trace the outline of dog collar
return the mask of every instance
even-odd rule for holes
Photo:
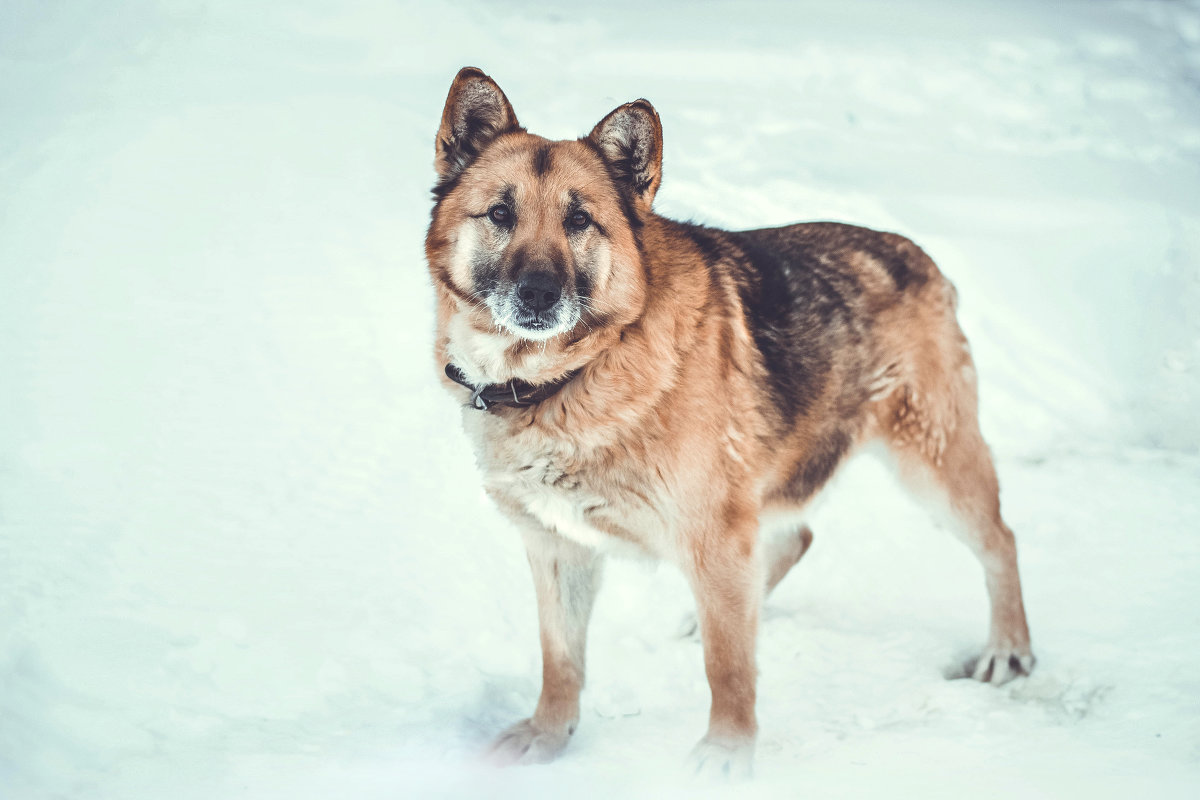
[[[471,400],[472,407],[479,410],[487,410],[496,405],[511,407],[525,407],[534,405],[552,396],[575,376],[577,371],[573,371],[556,381],[543,384],[531,384],[517,379],[503,384],[490,384],[478,387],[469,382],[463,372],[453,364],[446,364],[445,375],[456,383],[472,391]]]

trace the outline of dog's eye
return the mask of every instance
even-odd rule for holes
[[[572,229],[577,230],[583,230],[591,224],[591,218],[586,212],[580,211],[575,211],[570,214],[567,219],[567,226]]]
[[[512,215],[510,209],[502,203],[492,207],[488,212],[488,216],[491,221],[497,225],[506,227],[510,225],[512,221]]]

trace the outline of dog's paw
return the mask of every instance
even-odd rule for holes
[[[686,771],[700,778],[715,781],[738,781],[747,780],[752,777],[754,746],[753,739],[739,741],[721,740],[706,736],[693,748],[686,762]]]
[[[519,764],[547,763],[554,760],[565,748],[574,729],[546,730],[542,729],[531,719],[526,719],[508,728],[495,739],[487,753],[487,759],[492,763],[499,766],[507,766]]]
[[[689,639],[698,640],[700,636],[698,616],[691,612],[687,612],[680,620],[676,628],[674,636],[678,639],[684,640]]]
[[[1018,677],[1029,675],[1037,662],[1028,645],[1022,647],[1000,646],[989,646],[976,658],[970,660],[963,664],[961,670],[956,670],[950,677],[970,678],[997,686],[1004,684]]]

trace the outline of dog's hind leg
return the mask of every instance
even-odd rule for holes
[[[813,540],[813,532],[807,524],[800,523],[783,531],[773,532],[765,532],[761,545],[764,551],[763,559],[766,579],[765,594],[769,595],[809,549]]]
[[[960,333],[956,335],[960,346],[946,349],[953,355],[942,362],[949,368],[925,369],[919,390],[910,385],[901,388],[880,407],[878,418],[889,448],[898,461],[900,475],[906,484],[943,515],[952,531],[973,551],[983,567],[992,610],[987,647],[979,657],[965,664],[962,676],[997,685],[1030,672],[1034,666],[1018,568],[1015,538],[1001,516],[998,482],[992,458],[979,430],[973,365]]]
[[[543,661],[543,681],[540,697],[533,716],[507,729],[494,742],[488,755],[498,764],[541,763],[553,760],[565,748],[579,721],[580,695],[584,683],[587,628],[600,576],[601,559],[595,552],[543,529],[527,521],[522,527],[536,590]]]

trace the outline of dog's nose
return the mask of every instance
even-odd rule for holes
[[[561,287],[558,281],[552,274],[545,272],[534,272],[523,275],[517,282],[517,292],[521,302],[525,307],[534,312],[543,312],[553,307],[561,297]]]

